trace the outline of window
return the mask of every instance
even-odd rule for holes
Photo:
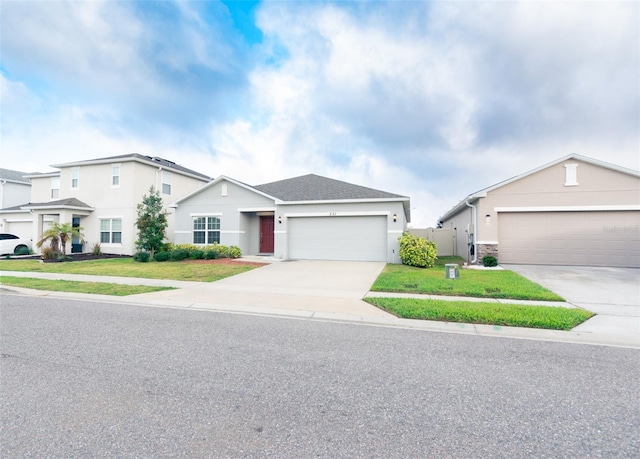
[[[113,165],[112,168],[112,186],[116,187],[120,185],[120,165]]]
[[[100,242],[108,244],[122,244],[122,220],[119,218],[110,218],[108,219],[100,219]]]
[[[59,198],[60,186],[60,178],[58,177],[52,177],[51,180],[51,199],[57,199]]]
[[[79,188],[79,168],[75,168],[71,170],[71,178],[72,176],[71,183],[71,189],[75,189]]]
[[[193,222],[193,244],[209,244],[220,243],[220,217],[194,217]]]
[[[169,172],[163,171],[162,174],[162,193],[170,195],[171,193],[171,173]]]
[[[577,175],[577,170],[578,164],[565,164],[565,186],[578,186]]]

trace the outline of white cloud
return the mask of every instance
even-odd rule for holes
[[[225,175],[256,184],[312,172],[412,197],[414,226],[428,226],[465,195],[573,152],[633,168],[640,169],[640,95],[637,83],[640,79],[640,4],[621,2],[361,2],[352,3],[266,2],[258,7],[258,23],[265,41],[251,51],[244,48],[223,5],[210,2],[95,2],[40,2],[37,9],[14,1],[2,5],[2,149],[19,170],[20,159],[29,158],[29,170],[42,169],[33,165],[134,152],[163,156],[210,175]]]

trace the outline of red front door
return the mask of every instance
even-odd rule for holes
[[[260,216],[260,245],[259,249],[260,253],[274,253],[274,216]]]

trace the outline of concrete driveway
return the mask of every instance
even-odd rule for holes
[[[640,269],[632,268],[622,268],[522,265],[502,265],[507,269],[514,271],[564,297],[568,302],[598,314],[574,330],[578,331],[621,334],[640,335]]]
[[[164,302],[168,304],[177,303],[196,307],[200,304],[213,304],[218,307],[255,312],[262,310],[280,309],[321,312],[339,312],[350,316],[373,317],[389,316],[389,314],[367,303],[362,300],[386,264],[382,262],[300,261],[273,262],[266,266],[212,283],[190,283],[189,288],[143,294],[144,298],[158,304]],[[138,294],[128,298],[134,299]]]

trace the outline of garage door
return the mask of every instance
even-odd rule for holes
[[[500,213],[498,218],[499,229],[498,240],[499,259],[501,263],[628,267],[640,267],[640,211],[618,211],[616,212],[542,212],[520,213]]]
[[[386,261],[387,233],[387,218],[383,216],[347,216],[343,217],[293,217],[288,219],[288,238],[289,258],[295,259],[339,260],[360,261]]]

